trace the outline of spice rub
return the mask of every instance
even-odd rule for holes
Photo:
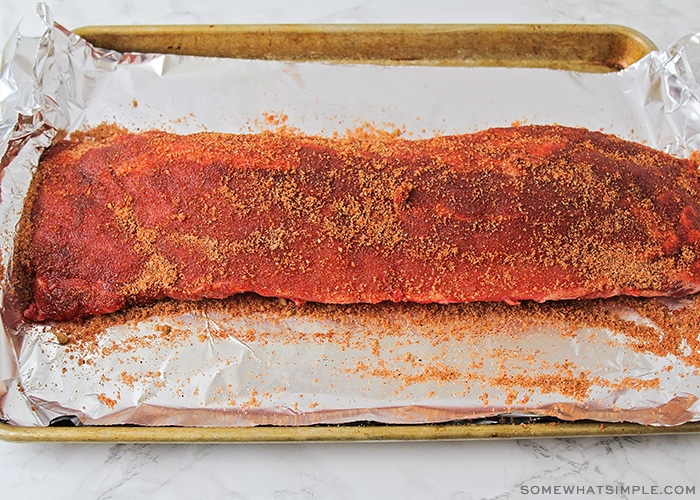
[[[19,262],[32,296],[24,315],[31,320],[71,320],[170,297],[179,300],[226,297],[243,292],[323,303],[377,303],[383,301],[433,303],[500,301],[510,303],[615,296],[680,296],[700,290],[700,210],[696,164],[599,132],[556,126],[522,126],[487,130],[473,134],[414,140],[386,137],[325,138],[278,133],[240,135],[204,133],[182,136],[156,131],[63,141],[52,148],[43,159],[20,229]]]

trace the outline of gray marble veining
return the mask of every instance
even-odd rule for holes
[[[618,488],[615,495],[578,495],[582,498],[700,498],[700,435],[671,435],[667,436],[544,440],[407,443],[297,444],[239,445],[28,444],[0,443],[0,498],[42,499],[185,498],[277,499],[432,498],[466,499],[477,498],[567,498],[542,489],[569,486],[588,488]],[[159,0],[150,2],[58,0],[50,3],[58,21],[70,28],[92,24],[179,23],[378,22],[601,23],[622,24],[637,29],[663,48],[685,34],[700,30],[700,3],[693,0],[594,0],[462,2],[439,0],[433,2],[369,1],[226,1],[195,2],[180,0]],[[22,17],[27,33],[38,32],[33,2],[12,0],[0,3],[0,40],[5,41]],[[670,487],[695,487],[695,495],[652,495],[652,488]],[[634,486],[647,488],[632,492],[619,489]]]

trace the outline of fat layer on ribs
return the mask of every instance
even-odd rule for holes
[[[555,126],[522,126],[420,140],[380,137],[334,139],[277,133],[243,135],[208,133],[180,136],[163,132],[123,133],[104,139],[64,141],[51,148],[41,162],[20,231],[20,259],[32,297],[24,316],[31,320],[70,320],[165,298],[181,299],[222,298],[242,292],[324,303],[370,303],[400,301],[448,303],[474,301],[538,301],[630,295],[639,296],[679,296],[700,290],[700,213],[696,164],[613,136],[581,129]]]

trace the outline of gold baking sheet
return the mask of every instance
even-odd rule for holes
[[[169,53],[190,55],[308,61],[478,66],[533,67],[595,72],[608,72],[626,68],[654,49],[654,44],[643,35],[625,27],[604,25],[410,25],[209,25],[205,26],[102,26],[79,28],[75,32],[97,46],[122,51]],[[21,427],[0,423],[0,439],[8,441],[111,442],[232,442],[438,440],[547,437],[609,436],[700,432],[700,421],[675,427],[654,427],[623,423],[561,422],[512,423],[506,419],[499,423],[459,423],[420,425],[388,425],[364,424],[293,427],[133,427],[129,426]]]

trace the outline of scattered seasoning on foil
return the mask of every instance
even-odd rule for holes
[[[372,335],[364,338],[353,336],[344,328],[338,327],[319,334],[284,328],[260,330],[245,326],[231,329],[219,328],[195,333],[200,342],[210,339],[213,331],[220,338],[239,338],[247,342],[278,343],[298,345],[332,343],[343,348],[359,349],[367,354],[346,366],[346,372],[365,378],[396,382],[395,395],[418,384],[462,383],[466,392],[482,389],[479,398],[486,407],[495,403],[489,389],[504,389],[506,406],[527,404],[534,394],[557,394],[584,402],[594,386],[616,390],[631,389],[641,391],[660,387],[658,376],[649,376],[642,379],[628,376],[613,380],[607,380],[578,369],[574,360],[552,364],[540,359],[537,352],[517,351],[494,347],[488,352],[471,352],[469,348],[477,337],[506,335],[514,339],[530,330],[545,327],[553,330],[552,334],[573,339],[581,329],[608,328],[620,335],[619,349],[629,348],[662,357],[676,357],[689,365],[700,367],[700,342],[692,333],[700,322],[700,297],[686,298],[683,307],[671,309],[655,299],[633,298],[545,303],[525,303],[518,306],[480,303],[448,305],[389,304],[369,305],[327,305],[307,303],[297,306],[290,302],[264,298],[249,294],[228,299],[193,302],[166,301],[110,315],[90,318],[80,323],[56,324],[54,330],[69,336],[64,348],[73,353],[79,365],[89,355],[103,356],[119,353],[126,355],[136,349],[171,343],[175,345],[190,337],[192,332],[173,323],[173,318],[186,313],[211,314],[255,320],[263,317],[274,326],[296,317],[318,322],[329,321],[351,328],[353,323],[371,325]],[[422,341],[438,346],[442,343],[462,343],[471,359],[458,367],[446,363],[439,349],[429,360],[417,352],[393,353],[398,349],[414,345],[417,339],[412,324],[423,334]],[[152,335],[125,336],[119,345],[102,345],[101,336],[110,327],[137,323],[151,318],[162,318]],[[485,362],[499,364],[512,372],[486,378],[481,370]],[[633,311],[655,322],[655,327],[622,317],[619,311]],[[257,393],[244,404],[246,408],[257,407],[265,397],[273,401],[274,395],[269,392],[265,395]],[[125,372],[119,378],[125,385],[132,385],[138,381]],[[525,368],[512,369],[513,362],[520,362]],[[392,345],[383,345],[382,339],[391,338]],[[284,392],[286,388],[278,385],[273,392]],[[151,372],[147,375],[157,379],[161,373]],[[424,396],[432,397],[435,390],[429,389]]]

